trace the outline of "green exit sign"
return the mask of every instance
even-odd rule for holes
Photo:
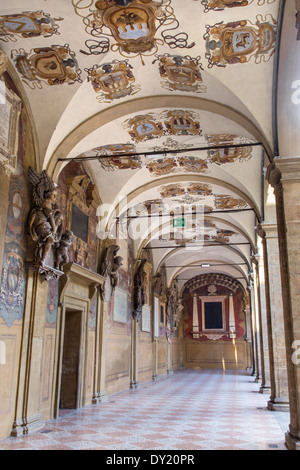
[[[176,228],[182,228],[186,226],[186,222],[185,218],[174,218],[173,221],[173,227]]]

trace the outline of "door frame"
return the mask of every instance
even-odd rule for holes
[[[65,321],[66,309],[82,311],[80,349],[78,379],[79,379],[78,396],[78,408],[85,406],[86,394],[86,383],[88,359],[88,347],[89,321],[91,304],[94,298],[97,294],[99,285],[104,283],[104,278],[93,272],[75,263],[71,262],[64,267],[65,274],[59,280],[59,297],[57,313],[56,345],[55,349],[54,372],[52,395],[51,417],[55,419],[59,417],[59,408],[61,384],[62,365],[64,341]]]

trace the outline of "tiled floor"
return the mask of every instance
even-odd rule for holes
[[[244,372],[192,370],[178,372],[160,380],[142,385],[136,390],[129,390],[110,397],[109,401],[100,405],[91,405],[83,409],[65,412],[63,416],[56,420],[49,421],[40,432],[19,438],[10,438],[0,441],[0,450],[84,450],[245,450],[285,450],[284,434],[287,430],[289,422],[289,413],[276,413],[266,410],[267,397],[259,393],[259,385],[254,382],[254,378]]]

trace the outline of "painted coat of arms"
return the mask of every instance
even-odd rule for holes
[[[23,77],[23,81],[32,88],[42,88],[43,83],[50,85],[58,85],[66,83],[70,85],[82,81],[80,78],[81,72],[75,57],[75,53],[71,51],[68,44],[62,45],[54,45],[50,47],[45,47],[32,49],[29,53],[23,49],[11,51],[11,56],[15,63],[17,69]]]
[[[181,110],[176,110],[172,111],[167,111],[162,115],[165,119],[165,125],[167,128],[169,134],[176,135],[202,135],[202,131],[200,128],[199,115],[193,111]]]
[[[82,17],[88,33],[92,35],[93,39],[86,41],[86,46],[89,50],[88,54],[100,54],[108,52],[110,50],[117,51],[124,56],[134,56],[153,55],[158,50],[158,46],[166,44],[173,48],[177,47],[184,48],[190,48],[194,46],[194,43],[188,45],[188,37],[187,33],[181,33],[173,34],[178,27],[179,23],[175,16],[173,8],[171,6],[171,0],[97,0],[93,6],[93,0],[86,7],[82,7],[82,0],[72,0],[76,14]],[[156,37],[159,29],[161,30],[161,38]],[[108,37],[112,37],[115,41],[113,45]]]
[[[228,148],[224,148],[214,149],[212,146],[212,149],[208,151],[208,160],[212,163],[219,165],[228,163],[241,162],[245,162],[249,161],[252,157],[252,147],[248,140],[233,135],[227,134],[220,134],[218,135],[207,135],[206,138],[209,144],[217,146],[221,143],[228,145]],[[239,147],[233,146],[240,143],[249,143],[249,147]]]
[[[248,205],[245,201],[239,198],[227,195],[216,195],[215,198],[215,204],[216,208],[222,210],[226,210],[239,209],[246,208]]]
[[[204,12],[206,13],[211,10],[217,11],[221,11],[227,8],[231,8],[240,7],[246,6],[251,4],[255,1],[253,0],[201,0],[201,4],[204,5]],[[266,1],[267,1],[269,5],[270,3],[274,3],[275,0],[258,0],[258,6],[264,5]]]
[[[164,131],[163,126],[161,122],[156,120],[156,116],[152,114],[145,115],[139,115],[124,122],[123,127],[128,130],[129,134],[135,142],[142,142],[156,138],[164,135]]]
[[[206,41],[206,57],[208,61],[208,68],[212,68],[215,65],[223,68],[229,64],[248,63],[253,57],[256,64],[269,61],[275,51],[276,31],[276,21],[270,14],[270,20],[269,22],[260,15],[258,15],[255,25],[248,20],[233,22],[227,24],[219,23],[213,26],[206,26],[206,32],[203,37]]]
[[[116,99],[120,99],[129,95],[133,95],[137,93],[141,90],[141,86],[134,85],[135,79],[132,71],[132,67],[128,62],[128,60],[120,61],[116,60],[111,63],[102,64],[101,66],[96,65],[89,69],[85,69],[88,73],[88,79],[91,83],[95,92],[98,94],[97,98],[99,102],[104,102],[109,103]]]
[[[182,57],[177,55],[173,56],[166,54],[161,56],[157,55],[157,60],[159,60],[159,68],[160,74],[163,79],[162,83],[162,87],[170,91],[182,91],[187,92],[202,93],[206,92],[206,86],[204,86],[201,71],[203,69],[200,61],[200,57],[192,58],[188,56]]]
[[[10,40],[12,41],[16,41],[18,37],[26,38],[39,37],[37,36],[49,37],[55,34],[58,34],[58,27],[55,21],[62,21],[64,18],[52,18],[49,14],[42,11],[30,12],[23,12],[18,14],[4,15],[0,16],[0,39],[6,42]]]

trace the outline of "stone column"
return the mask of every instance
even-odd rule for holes
[[[244,298],[244,307],[243,312],[244,310],[245,326],[245,337],[247,349],[247,371],[249,371],[253,373],[254,369],[253,347],[252,329],[251,322],[251,309],[250,300],[247,295]]]
[[[105,390],[106,386],[106,340],[107,334],[106,330],[107,324],[108,306],[108,302],[103,301],[99,292],[98,291],[97,306],[96,333],[95,334],[96,341],[95,342],[95,363],[94,386],[93,396],[92,403],[95,404],[101,403],[108,400],[108,397]]]
[[[138,343],[139,325],[139,320],[132,317],[131,332],[131,376],[130,387],[131,389],[135,389],[139,386],[138,373]]]
[[[198,308],[198,299],[197,294],[194,294],[193,297],[193,338],[199,338],[199,325]]]
[[[270,319],[269,304],[267,301],[267,293],[268,285],[267,287],[268,280],[265,274],[265,266],[266,259],[264,259],[265,252],[264,241],[263,237],[261,246],[258,239],[259,249],[257,256],[256,254],[258,279],[258,290],[260,331],[260,345],[262,369],[262,381],[260,391],[260,393],[269,394],[271,393],[271,382],[270,359],[270,340],[269,342],[270,334]],[[264,233],[259,232],[260,237]]]
[[[266,176],[269,183],[274,189],[276,201],[276,211],[277,217],[282,293],[287,361],[290,411],[290,422],[289,431],[286,435],[286,444],[289,449],[300,450],[300,362],[295,355],[295,347],[300,339],[300,318],[299,314],[300,294],[300,272],[299,268],[300,256],[299,230],[300,226],[300,157],[282,158],[278,157],[269,165]]]
[[[267,260],[265,264],[265,269],[268,287],[267,297],[269,304],[270,317],[269,322],[269,336],[271,379],[271,391],[270,400],[268,403],[268,408],[273,411],[289,411],[288,384],[286,358],[286,350],[284,332],[284,325],[282,301],[282,296],[279,255],[277,224],[270,224],[262,223],[261,227],[264,233],[265,256]]]
[[[172,335],[167,341],[167,374],[169,375],[173,374],[172,359]]]
[[[152,355],[153,361],[152,380],[154,381],[158,379],[158,338],[153,337],[152,342]]]
[[[252,319],[253,327],[252,325],[253,333],[254,347],[255,367],[255,371],[253,375],[257,378],[254,380],[258,383],[261,379],[261,357],[260,352],[259,329],[259,310],[257,294],[257,279],[255,274],[253,280],[251,284],[251,295],[252,315]]]
[[[179,368],[180,370],[185,369],[184,362],[184,317],[183,314],[179,322],[179,328],[178,326],[179,336]]]

